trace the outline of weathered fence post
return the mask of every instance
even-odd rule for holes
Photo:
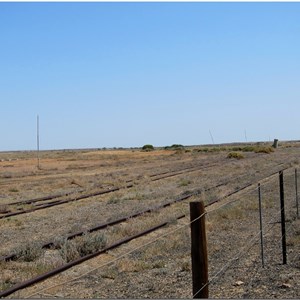
[[[299,202],[298,197],[298,184],[297,173],[297,169],[295,169],[295,184],[296,200],[296,206],[297,214],[297,218],[299,218],[299,205],[298,200]]]
[[[190,205],[191,234],[191,245],[192,267],[193,293],[193,298],[208,298],[208,270],[207,247],[206,239],[205,222],[205,212],[204,205],[203,201],[199,202],[191,202]]]
[[[260,223],[260,230],[261,246],[261,252],[262,266],[264,269],[264,250],[263,235],[263,231],[262,214],[261,197],[261,190],[260,183],[258,183],[258,191],[259,203],[259,207]]]
[[[279,174],[280,192],[280,197],[281,215],[281,223],[282,241],[282,250],[283,260],[283,264],[286,264],[287,262],[286,243],[286,239],[285,220],[285,216],[284,197],[284,188],[283,171],[280,171]]]
[[[278,149],[278,139],[274,139],[274,141],[272,147],[276,149],[277,147]]]

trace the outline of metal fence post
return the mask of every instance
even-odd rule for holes
[[[281,215],[281,223],[282,241],[282,250],[283,260],[283,264],[286,264],[287,262],[286,243],[286,239],[285,220],[285,216],[284,197],[284,188],[283,171],[280,171],[279,174],[280,192],[280,197]]]
[[[191,245],[192,267],[193,293],[193,298],[208,298],[208,269],[207,248],[205,226],[205,212],[204,205],[203,201],[199,202],[191,202],[190,205],[191,234]]]
[[[260,223],[260,231],[261,247],[261,252],[262,266],[264,269],[264,251],[263,234],[263,228],[262,217],[262,213],[261,196],[261,187],[259,182],[258,185],[258,190],[259,206]]]
[[[295,169],[295,184],[296,200],[296,206],[297,214],[297,218],[299,218],[299,209],[298,194],[298,181],[297,176],[298,178],[297,173],[297,169]]]

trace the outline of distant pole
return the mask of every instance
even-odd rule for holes
[[[263,230],[262,213],[261,196],[261,187],[259,182],[258,185],[258,191],[259,203],[259,207],[260,223],[260,230],[261,246],[261,252],[262,266],[264,269],[264,251],[263,234]]]
[[[247,135],[246,130],[244,130],[245,138],[246,143],[247,141]]]
[[[37,115],[37,165],[38,169],[40,169],[40,165],[39,150],[39,115]]]
[[[212,134],[209,128],[209,131],[211,138],[213,144],[215,144],[214,141]]]
[[[298,183],[297,176],[298,178],[297,173],[297,169],[295,169],[295,184],[296,200],[296,206],[297,214],[297,218],[299,218],[299,206],[298,191]]]
[[[279,174],[280,192],[280,198],[281,214],[281,218],[282,244],[282,250],[283,260],[283,264],[287,264],[287,260],[286,243],[286,239],[285,220],[285,215],[284,196],[284,188],[283,171],[280,171]]]

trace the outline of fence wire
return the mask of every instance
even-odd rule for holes
[[[209,282],[204,286],[195,294],[190,296],[195,297],[205,286],[210,285],[210,297],[221,295],[222,287],[228,285],[230,281],[226,280],[227,272],[232,281],[237,275],[235,269],[243,269],[245,274],[251,273],[251,276],[241,277],[245,283],[243,290],[243,295],[249,295],[251,287],[258,284],[257,279],[263,270],[260,260],[260,235],[258,209],[258,186],[251,186],[227,198],[225,203],[220,203],[208,208],[206,217],[208,230],[208,241],[209,247],[208,251],[209,259]],[[279,185],[278,176],[275,174],[266,180],[262,180],[260,184],[263,208],[263,232],[265,252],[265,262],[267,265],[278,264],[280,260],[282,236],[280,230],[280,218],[281,212],[279,194]],[[96,271],[110,267],[125,258],[137,252],[147,251],[151,245],[163,240],[167,242],[175,232],[182,232],[183,239],[186,234],[185,230],[190,226],[192,222],[187,222],[185,218],[184,224],[144,243],[144,244],[133,248],[105,263],[99,265],[80,275],[53,285],[41,289],[25,297],[30,298],[37,295],[45,294],[48,290],[61,286],[76,282]],[[292,232],[296,215],[295,184],[294,170],[284,170],[285,208],[286,216],[289,224],[286,228],[286,235]],[[185,253],[183,257],[186,263],[187,270],[190,265],[190,253]],[[290,259],[291,263],[295,264],[300,255],[297,253]],[[184,274],[189,277],[186,281],[191,282],[190,275]],[[160,257],[162,262],[167,257]],[[168,258],[174,259],[170,253]],[[246,230],[247,234],[243,233],[243,228]],[[222,281],[219,287],[216,283]],[[233,297],[238,297],[235,295],[229,294]],[[203,213],[198,219],[204,216]]]

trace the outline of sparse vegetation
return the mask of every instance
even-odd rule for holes
[[[102,249],[106,246],[107,240],[105,234],[101,233],[90,234],[86,234],[73,240],[69,241],[65,239],[62,243],[60,240],[56,247],[60,247],[59,252],[64,261],[69,262],[83,256],[94,253]]]
[[[4,204],[2,205],[0,205],[0,213],[5,213],[9,211],[8,205]]]
[[[179,183],[178,184],[179,187],[189,186],[187,185],[191,184],[191,180],[185,179],[181,179]]]
[[[165,150],[173,150],[184,149],[184,146],[180,144],[172,144],[174,145],[164,147]]]
[[[269,153],[274,152],[274,150],[271,146],[253,145],[249,145],[245,146],[231,146],[209,147],[205,147],[197,148],[193,149],[193,152],[200,152],[211,153],[225,151],[225,152],[229,151],[236,152],[240,151],[241,152],[246,152],[265,153]]]
[[[69,241],[65,240],[65,242],[64,242],[59,250],[59,252],[62,258],[65,262],[69,262],[74,260],[80,257],[79,253],[76,247],[75,241]]]
[[[120,248],[109,251],[89,262],[71,269],[66,279],[82,274],[93,264],[101,265],[133,249],[137,249],[118,263],[109,265],[67,287],[50,291],[48,295],[68,297],[76,296],[89,298],[97,292],[101,299],[108,295],[115,297],[128,297],[128,293],[134,291],[134,298],[142,297],[157,298],[161,295],[184,298],[190,295],[191,288],[190,231],[188,213],[188,202],[202,200],[207,203],[220,198],[250,183],[255,183],[265,176],[281,168],[283,163],[288,166],[290,162],[298,165],[300,142],[289,148],[282,145],[270,155],[254,151],[267,147],[268,143],[222,146],[190,146],[183,149],[175,144],[171,152],[158,147],[152,152],[144,152],[139,148],[127,150],[116,149],[63,152],[43,152],[43,173],[36,172],[36,161],[33,154],[26,154],[26,160],[14,161],[14,167],[5,170],[11,172],[13,179],[2,179],[0,201],[4,203],[43,197],[53,194],[75,192],[75,197],[82,195],[81,188],[77,188],[78,183],[84,187],[85,192],[90,193],[128,185],[129,180],[133,180],[133,187],[101,195],[24,215],[0,220],[2,237],[10,236],[1,248],[1,255],[9,254],[28,240],[52,241],[53,236],[58,236],[52,249],[44,249],[36,255],[29,251],[18,260],[1,264],[0,287],[6,289],[12,285],[104,247],[124,238],[169,220],[168,225],[144,237],[134,240]],[[209,207],[206,214],[209,249],[210,270],[213,275],[259,233],[257,186],[252,186]],[[268,246],[267,259],[269,273],[280,268],[277,274],[281,272],[279,253],[277,244],[273,246],[272,241],[280,239],[280,226],[276,224],[279,204],[277,175],[262,182],[262,197],[263,219],[266,231],[273,227],[264,237]],[[244,297],[251,289],[237,291],[236,287],[228,288],[237,277],[245,282],[252,282],[256,292],[262,283],[251,279],[251,275],[268,277],[258,271],[259,252],[258,238],[250,252],[233,261],[234,269],[229,268],[224,279],[211,287],[211,296]],[[91,228],[99,224],[131,215],[136,212],[163,204],[198,190],[198,195],[154,213],[148,213],[104,229],[105,237],[97,240],[92,233],[67,241],[62,236]],[[299,252],[299,235],[294,234],[293,218],[295,214],[294,170],[285,170],[285,182],[287,202],[286,211],[290,229],[287,238],[290,256]],[[184,170],[195,166],[200,168],[162,180],[152,181],[158,177],[152,175]],[[280,298],[279,289],[271,286],[277,283],[274,275],[272,283],[263,281],[268,293],[276,292],[275,297]],[[237,152],[244,156],[244,160],[226,159],[229,152]],[[8,205],[10,211],[26,209],[32,206]],[[30,293],[30,289],[19,293],[21,299]],[[177,221],[175,217],[184,213],[186,218]],[[174,284],[174,294],[169,293],[169,284]],[[296,280],[290,279],[294,289],[298,289]],[[156,289],[148,287],[149,278]],[[19,193],[9,192],[12,188],[18,189]],[[70,163],[74,163],[74,170],[68,168]],[[291,272],[291,265],[284,270]],[[297,269],[293,269],[293,276],[297,274]],[[292,214],[288,207],[293,204]],[[111,294],[111,290],[116,290],[116,294]],[[15,157],[21,153],[12,153]],[[29,259],[24,258],[28,253]],[[259,273],[254,274],[253,269]]]
[[[143,146],[142,149],[144,151],[153,151],[154,150],[154,146],[150,144],[147,144]]]
[[[30,262],[35,260],[40,257],[43,252],[42,246],[40,242],[32,241],[33,242],[29,242],[23,246],[16,250],[16,259],[22,261],[26,262]]]
[[[111,196],[107,203],[108,204],[117,204],[121,202],[121,199],[120,198],[115,196]]]
[[[227,158],[228,158],[232,159],[230,158],[239,159],[243,159],[244,157],[241,153],[237,152],[229,152],[227,156]]]
[[[117,265],[119,272],[139,272],[151,268],[151,265],[145,261],[141,260],[137,260],[125,258],[118,261]]]
[[[102,249],[106,246],[107,242],[107,238],[106,237],[103,233],[99,232],[98,233],[94,233],[88,234],[88,233],[76,239],[76,247],[78,252],[80,256],[84,256],[98,251]]]
[[[270,147],[258,147],[256,148],[255,148],[254,152],[257,153],[264,153],[268,154],[274,152],[274,148]]]

